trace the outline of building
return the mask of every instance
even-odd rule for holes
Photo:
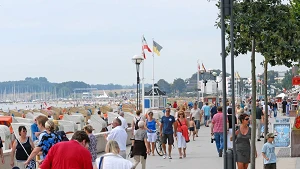
[[[144,95],[144,100],[145,108],[161,108],[166,106],[167,100],[167,96],[165,92],[160,90],[158,85],[156,84],[154,84],[154,89],[150,89],[147,93],[146,91]]]

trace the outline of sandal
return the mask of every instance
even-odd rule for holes
[[[182,159],[181,155],[179,158],[180,159]]]
[[[186,158],[186,154],[184,154],[183,157]]]

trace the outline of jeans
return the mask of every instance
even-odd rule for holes
[[[257,135],[257,139],[260,139],[261,134],[261,130],[262,126],[261,123],[261,119],[256,119]]]
[[[277,117],[277,108],[275,108],[273,109],[274,113],[274,117]]]
[[[208,123],[206,122],[210,120],[210,115],[205,115],[204,120],[204,125],[205,125]]]
[[[214,134],[216,145],[216,146],[218,153],[223,149],[223,132],[215,132]]]

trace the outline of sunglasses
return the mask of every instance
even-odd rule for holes
[[[249,119],[250,118],[246,118],[244,119],[248,121]]]
[[[183,114],[178,114],[181,115],[185,115]]]

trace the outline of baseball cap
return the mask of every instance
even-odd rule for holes
[[[275,134],[273,133],[268,133],[266,136],[267,140],[269,138],[274,138],[275,136]]]

